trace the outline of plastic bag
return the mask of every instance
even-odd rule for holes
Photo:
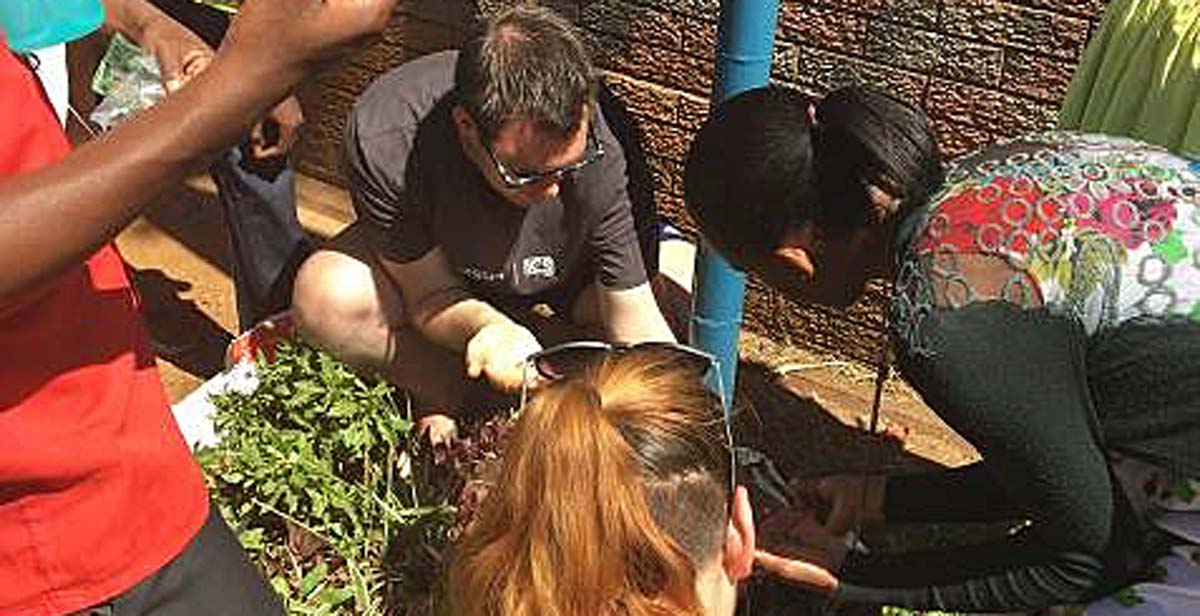
[[[94,109],[90,117],[92,121],[106,129],[157,103],[166,94],[161,82],[161,72],[155,58],[118,34],[112,40],[93,77],[92,90],[98,94],[104,96],[104,100]]]

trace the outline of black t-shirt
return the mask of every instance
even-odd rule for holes
[[[457,52],[441,52],[405,64],[378,78],[360,98],[347,121],[346,148],[353,200],[358,217],[381,239],[376,249],[387,259],[402,263],[414,261],[440,245],[454,270],[478,297],[503,302],[548,296],[581,280],[597,280],[606,288],[625,289],[646,282],[647,276],[631,206],[624,153],[603,115],[597,114],[596,134],[606,155],[563,181],[556,199],[526,207],[510,203],[490,188],[479,169],[464,155],[450,114],[455,102],[453,71]]]

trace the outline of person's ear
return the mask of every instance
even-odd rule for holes
[[[815,273],[815,268],[808,254],[804,249],[797,247],[784,245],[779,247],[774,251],[774,255],[789,267],[797,271],[807,278],[812,278]]]
[[[815,265],[812,259],[811,251],[813,247],[809,232],[804,227],[794,227],[786,231],[779,246],[773,251],[773,255],[781,262],[791,269],[795,270],[806,278],[811,279],[815,274]]]
[[[901,207],[902,199],[893,195],[876,184],[868,183],[866,186],[866,190],[874,223],[880,223],[888,221],[894,218]]]
[[[473,138],[481,138],[478,125],[472,117],[462,105],[455,105],[451,111],[454,124],[460,140],[465,143],[469,142]]]
[[[756,542],[756,531],[754,526],[752,509],[747,489],[739,485],[734,492],[730,518],[726,529],[722,560],[723,567],[728,577],[735,582],[748,578],[753,571]]]

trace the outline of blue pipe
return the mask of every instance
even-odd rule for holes
[[[706,242],[702,242],[697,255],[690,340],[691,344],[716,356],[720,363],[722,388],[726,404],[732,404],[738,361],[738,344],[745,292],[745,275],[732,267]],[[716,80],[712,97],[713,106],[741,92],[768,84],[778,15],[779,0],[722,0],[718,34],[719,40],[716,61]]]

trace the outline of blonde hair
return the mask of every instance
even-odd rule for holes
[[[450,572],[450,602],[454,613],[469,616],[573,616],[701,614],[694,587],[697,568],[712,559],[722,547],[728,514],[730,464],[719,400],[705,389],[694,371],[684,370],[664,358],[636,352],[610,358],[581,376],[547,385],[527,406],[508,445],[497,482],[481,509],[479,517],[457,546]]]

